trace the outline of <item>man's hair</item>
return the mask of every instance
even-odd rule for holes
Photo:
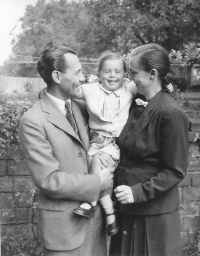
[[[66,67],[66,62],[64,56],[66,53],[70,53],[76,55],[77,55],[75,51],[68,47],[64,46],[56,46],[52,45],[52,46],[47,47],[42,53],[37,63],[37,70],[44,81],[47,85],[52,83],[52,72],[55,70],[59,71],[64,73],[66,71],[67,65]]]

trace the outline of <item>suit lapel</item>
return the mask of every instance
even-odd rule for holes
[[[145,108],[135,125],[134,129],[136,133],[135,132],[136,136],[137,136],[139,132],[143,130],[148,124],[153,117],[154,115],[158,110],[161,103],[162,103],[163,95],[164,92],[162,91],[160,91],[153,97]]]
[[[82,144],[83,144],[80,140],[77,134],[73,129],[72,127],[66,118],[63,114],[58,108],[53,101],[45,93],[40,100],[42,107],[43,111],[47,113],[49,113],[48,120],[50,122],[62,130],[70,135],[76,139]]]

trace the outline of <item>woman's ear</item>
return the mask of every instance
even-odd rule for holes
[[[61,79],[60,74],[60,72],[56,70],[55,69],[52,73],[52,79],[55,81],[53,82],[60,83],[60,77]]]
[[[151,69],[150,74],[150,78],[151,80],[155,78],[155,77],[158,73],[159,72],[155,69]]]

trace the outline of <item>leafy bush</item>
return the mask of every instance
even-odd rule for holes
[[[12,183],[13,185],[12,190],[13,192],[11,198],[12,203],[10,209],[2,210],[1,213],[1,218],[5,221],[6,225],[2,225],[1,250],[3,256],[41,256],[43,255],[41,243],[37,235],[37,230],[35,220],[37,217],[37,192],[31,180],[27,179],[21,180],[15,180],[14,174],[12,176]],[[0,154],[5,154],[9,155],[9,159],[12,159],[14,163],[12,169],[14,173],[17,169],[17,163],[21,161],[19,152],[21,151],[21,147],[19,141],[18,127],[21,116],[32,106],[32,103],[26,101],[20,104],[16,102],[12,103],[4,102],[0,104]],[[23,221],[20,217],[20,211],[24,206],[27,211],[27,219]],[[30,217],[28,214],[29,211]]]
[[[200,63],[200,49],[196,43],[191,43],[187,45],[186,44],[183,50],[181,52],[180,50],[176,51],[177,50],[172,49],[169,54],[170,62],[173,64],[190,65],[196,63]]]
[[[19,147],[20,147],[19,140],[18,130],[19,122],[21,117],[32,105],[32,103],[26,101],[20,104],[18,103],[9,103],[5,101],[1,103],[0,108],[0,146],[1,150],[5,148],[9,149],[13,143]]]

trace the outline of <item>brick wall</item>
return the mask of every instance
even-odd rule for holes
[[[37,211],[34,209],[32,200],[29,193],[33,188],[31,183],[29,173],[22,153],[14,148],[6,153],[1,153],[0,158],[0,200],[2,236],[6,233],[8,228],[12,230],[16,235],[24,229],[26,235],[33,239],[37,234]],[[186,256],[192,255],[192,249],[195,245],[195,229],[200,227],[200,149],[200,93],[198,99],[197,94],[186,93],[182,107],[183,107],[190,120],[190,130],[189,143],[190,143],[188,160],[189,162],[188,174],[179,185],[180,201],[180,206],[182,229],[181,233],[182,241],[183,255]],[[15,163],[14,158],[21,159]],[[11,210],[10,214],[6,214],[7,210]]]
[[[12,145],[12,149],[4,150],[0,149],[0,205],[1,241],[2,243],[0,255],[6,256],[23,255],[30,255],[28,254],[15,254],[21,252],[29,252],[37,247],[41,249],[38,239],[37,222],[38,222],[37,215],[37,211],[34,204],[36,200],[34,196],[35,188],[31,179],[30,174],[25,161],[21,150],[18,150],[18,147]],[[29,254],[32,255],[42,255],[40,254]]]
[[[179,185],[180,199],[180,206],[182,229],[181,235],[182,239],[183,255],[188,256],[193,254],[192,249],[196,244],[196,230],[200,228],[200,93],[196,92],[187,92],[182,95],[184,98],[182,105],[190,121],[189,136],[189,149],[188,164],[189,164],[187,176],[184,179]]]

